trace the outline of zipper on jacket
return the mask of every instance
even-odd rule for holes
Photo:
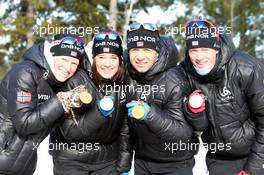
[[[221,136],[221,132],[217,124],[216,125],[216,120],[215,120],[217,113],[215,109],[216,105],[215,107],[215,102],[216,98],[214,97],[216,97],[216,93],[214,93],[216,88],[214,85],[210,85],[211,89],[210,87],[211,91],[210,89],[209,92],[210,97],[213,97],[209,99],[211,100],[210,101],[212,108],[211,106],[212,111],[211,111],[212,113],[211,118],[214,125],[214,131],[216,132],[215,135],[216,133],[216,138],[220,140],[218,141],[223,141],[223,138],[219,136]]]

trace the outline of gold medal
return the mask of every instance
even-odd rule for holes
[[[82,91],[80,94],[80,101],[85,104],[87,104],[91,103],[92,99],[92,98],[91,94],[86,91]]]
[[[135,106],[132,110],[132,115],[137,119],[141,119],[144,115],[144,108],[142,104],[140,103],[139,103],[136,105]]]

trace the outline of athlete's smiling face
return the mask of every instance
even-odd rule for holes
[[[56,79],[60,82],[64,82],[68,79],[73,76],[77,69],[79,64],[79,60],[73,57],[67,56],[53,56],[54,62],[54,68],[53,73]]]
[[[216,62],[216,58],[218,51],[214,49],[208,48],[192,48],[194,49],[189,49],[188,52],[190,59],[193,65],[198,68],[204,71],[210,71],[214,66]]]

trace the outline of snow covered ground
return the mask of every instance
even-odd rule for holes
[[[35,175],[53,175],[53,164],[51,156],[48,153],[48,138],[46,138],[41,144],[38,150],[38,161],[37,168],[34,174]],[[196,162],[195,166],[193,170],[194,175],[208,175],[207,170],[205,162],[205,155],[207,150],[200,144],[200,149],[197,155],[195,156]],[[133,167],[130,173],[128,174],[133,175],[134,175],[133,171]]]

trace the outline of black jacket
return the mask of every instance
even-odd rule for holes
[[[181,161],[190,162],[189,166],[192,166],[194,152],[195,154],[196,149],[182,150],[180,152],[180,144],[187,144],[191,142],[197,141],[193,135],[192,127],[187,122],[183,114],[182,106],[184,97],[190,93],[190,89],[182,71],[177,66],[177,49],[172,39],[163,37],[159,42],[159,46],[160,50],[158,59],[147,73],[137,73],[132,66],[130,62],[128,64],[128,70],[131,77],[130,90],[128,90],[127,101],[136,100],[143,100],[150,106],[150,110],[145,120],[143,121],[130,118],[130,125],[133,135],[133,142],[136,158],[157,162],[177,162]]]
[[[111,92],[106,95],[113,95],[115,99],[114,104],[114,111],[109,118],[103,117],[97,107],[97,103],[105,94],[106,85],[110,91],[110,85],[113,89],[113,84],[105,84],[99,87],[94,84],[85,71],[80,71],[66,83],[68,84],[62,89],[66,90],[79,85],[84,84],[94,99],[92,101],[89,105],[84,105],[79,109],[74,110],[77,120],[79,124],[77,126],[73,124],[72,118],[70,116],[64,117],[51,135],[50,144],[57,144],[72,145],[70,144],[78,145],[83,144],[91,146],[86,148],[80,147],[78,149],[50,149],[50,154],[55,157],[65,157],[69,159],[75,160],[89,164],[98,164],[116,160],[118,160],[116,164],[116,170],[119,172],[125,172],[130,170],[132,157],[130,153],[129,132],[127,123],[127,119],[124,112],[125,104],[125,97],[122,91]]]
[[[56,82],[54,77],[50,70],[45,58],[43,54],[44,44],[42,43],[34,46],[27,51],[24,56],[24,60],[20,63],[16,65],[9,71],[0,84],[0,163],[0,173],[16,175],[34,171],[32,170],[27,170],[30,165],[33,169],[32,164],[36,164],[36,159],[37,147],[43,139],[47,136],[52,125],[64,112],[62,105],[56,96],[54,90],[58,89],[60,83]]]
[[[244,167],[244,169],[253,175],[260,175],[264,173],[263,165],[264,163],[264,88],[264,65],[257,59],[247,54],[235,49],[235,48],[230,38],[225,35],[221,35],[221,46],[220,51],[217,57],[217,61],[214,67],[208,75],[204,76],[199,76],[194,70],[190,62],[190,57],[186,54],[186,58],[182,65],[186,71],[193,90],[198,89],[202,90],[206,97],[206,111],[205,113],[209,121],[209,125],[204,131],[202,135],[202,140],[208,144],[225,144],[224,148],[213,150],[215,153],[209,153],[209,156],[227,159],[234,159],[244,157],[248,157],[248,160]],[[205,121],[202,116],[200,122],[196,121],[196,124],[202,126]],[[189,118],[190,123],[193,118]]]

